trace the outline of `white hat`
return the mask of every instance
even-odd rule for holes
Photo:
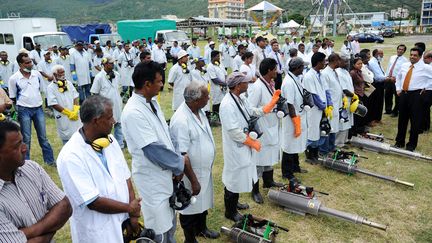
[[[212,41],[208,44],[211,45],[215,45],[215,43],[216,42]]]
[[[101,41],[98,40],[94,41],[94,44],[100,44],[100,42]]]
[[[180,50],[177,55],[179,60],[180,59],[183,57],[188,55],[188,53],[184,50]]]
[[[19,51],[19,53],[25,53],[29,54],[29,51],[27,49],[23,48],[22,47]]]

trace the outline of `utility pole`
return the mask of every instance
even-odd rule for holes
[[[336,37],[337,33],[336,28],[337,30],[337,10],[338,0],[334,0],[333,5],[333,37]]]
[[[400,15],[399,28],[399,33],[403,32],[401,30],[402,15],[403,13],[403,5],[404,7],[403,2],[400,3],[402,4],[401,7]]]

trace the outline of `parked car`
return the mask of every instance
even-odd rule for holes
[[[383,29],[382,36],[384,37],[388,37],[393,38],[395,36],[395,32],[391,29],[385,29],[384,31]]]
[[[354,38],[357,37],[359,42],[362,43],[382,43],[384,42],[384,38],[382,36],[374,34],[368,33],[360,33],[353,36]]]

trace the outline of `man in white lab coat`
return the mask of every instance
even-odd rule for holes
[[[188,68],[188,60],[189,56],[185,50],[180,50],[177,54],[178,58],[177,62],[170,70],[168,77],[168,82],[173,88],[172,110],[175,111],[184,101],[183,93],[186,86],[188,86],[192,79],[190,71]]]
[[[299,153],[303,153],[306,149],[307,135],[307,112],[304,108],[304,99],[303,101],[304,90],[301,78],[304,68],[304,61],[298,57],[294,57],[289,64],[289,69],[282,85],[282,97],[287,99],[289,114],[282,119],[281,145],[282,153],[282,164],[281,162],[282,177],[291,180],[296,179],[293,173],[304,173],[308,171],[300,168],[299,161]]]
[[[143,199],[142,204],[142,208],[145,226],[154,230],[156,234],[156,242],[175,242],[174,236],[176,227],[176,217],[174,209],[170,205],[169,200],[173,193],[173,179],[179,182],[185,173],[192,185],[192,195],[198,195],[200,191],[200,184],[193,171],[188,156],[183,156],[175,152],[175,149],[171,139],[164,115],[155,97],[158,95],[162,86],[162,68],[155,62],[148,63],[139,63],[135,68],[133,76],[134,86],[135,84],[134,93],[125,106],[122,114],[121,121],[129,152],[132,156],[132,170],[134,181],[137,186],[139,194]]]
[[[224,66],[220,61],[220,51],[211,51],[211,61],[208,66],[207,71],[209,76],[211,80],[211,88],[210,90],[212,102],[212,116],[211,123],[217,124],[219,120],[219,112],[220,104],[227,91],[226,79],[227,73]]]
[[[128,43],[124,44],[124,50],[118,57],[118,64],[120,68],[120,80],[122,88],[122,94],[125,94],[130,89],[132,89],[133,84],[132,80],[132,76],[134,69],[135,64],[134,61],[134,54],[130,52],[130,45],[131,44]]]
[[[73,51],[70,57],[70,68],[72,76],[73,81],[77,82],[80,102],[80,104],[88,97],[90,96],[90,86],[91,81],[90,77],[91,77],[90,71],[92,66],[89,56],[83,47],[83,42],[80,41],[75,44],[75,51]]]
[[[156,43],[158,44],[154,45],[153,43],[153,46],[151,50],[151,56],[152,60],[162,66],[163,70],[165,71],[167,67],[167,60],[165,52],[166,51],[162,48],[163,44],[163,40],[157,40]],[[161,89],[162,92],[164,87],[165,81],[165,72],[163,72],[162,75],[162,79],[163,85]],[[149,47],[151,42],[151,38],[149,38]]]
[[[95,78],[90,91],[93,94],[98,94],[110,99],[113,103],[113,114],[115,122],[114,127],[114,136],[119,144],[120,148],[124,149],[124,141],[120,119],[123,106],[122,98],[121,98],[119,89],[121,88],[120,79],[121,75],[113,70],[115,61],[113,57],[105,57],[102,61],[103,68]]]
[[[259,119],[258,123],[263,133],[259,140],[262,146],[260,153],[254,153],[252,157],[256,165],[258,178],[263,177],[263,187],[266,188],[284,186],[280,183],[276,183],[273,179],[273,166],[279,161],[280,141],[279,135],[280,131],[280,121],[275,112],[270,112]],[[278,62],[272,58],[265,58],[260,65],[260,78],[251,85],[248,89],[248,101],[251,107],[258,108],[263,106],[270,102],[276,90],[274,80],[277,74],[278,68]],[[253,186],[252,193],[252,197],[255,202],[261,204],[264,202],[262,196],[259,191],[259,180]]]
[[[53,62],[56,64],[62,65],[65,71],[65,76],[66,80],[73,82],[73,81],[70,68],[70,56],[68,52],[68,49],[64,47],[60,47],[59,49],[60,53],[59,57]]]
[[[253,116],[260,117],[272,111],[279,98],[280,90],[274,93],[269,103],[262,107],[257,108],[251,107],[249,103],[243,94],[247,91],[250,80],[243,74],[238,72],[234,72],[227,78],[227,83],[230,90],[223,99],[221,104],[220,115],[222,127],[222,134],[224,165],[222,175],[222,181],[225,187],[224,191],[225,217],[236,222],[243,217],[237,210],[239,208],[244,209],[248,208],[248,205],[238,204],[239,193],[247,192],[251,192],[253,185],[258,181],[257,174],[256,164],[253,158],[254,150],[258,152],[261,150],[261,142],[255,138],[259,131],[253,130],[249,130],[249,124]]]
[[[192,79],[193,81],[197,81],[201,83],[207,87],[209,91],[210,89],[210,83],[211,81],[207,71],[205,68],[205,60],[202,58],[198,58],[195,62],[195,67],[191,72]],[[205,107],[201,108],[205,113],[208,119],[210,119],[210,100]]]
[[[183,229],[185,237],[185,242],[196,242],[195,235],[201,235],[205,237],[214,239],[219,237],[219,233],[208,229],[206,223],[207,210],[214,207],[212,169],[215,158],[215,145],[211,129],[207,118],[202,108],[205,107],[209,100],[209,92],[206,85],[201,82],[192,81],[184,90],[184,98],[185,100],[173,115],[170,121],[170,131],[171,137],[177,152],[188,155],[194,172],[198,179],[201,186],[200,194],[196,198],[196,202],[180,212],[180,223]],[[187,188],[192,189],[190,181],[186,178],[183,179]]]
[[[228,39],[226,36],[221,44],[220,44],[218,49],[222,56],[221,59],[226,71],[230,66],[231,68],[232,58],[230,55],[230,49],[231,45],[229,44]]]
[[[7,89],[8,87],[8,81],[10,77],[14,72],[14,66],[12,61],[11,63],[8,59],[8,55],[6,51],[0,51],[0,87],[4,89]]]
[[[331,128],[330,134],[327,136],[325,138],[324,144],[321,145],[319,150],[322,155],[326,155],[330,152],[335,151],[335,145],[336,135],[339,131],[339,125],[340,121],[339,114],[339,110],[342,106],[343,91],[339,77],[336,70],[339,66],[340,61],[340,57],[337,53],[333,53],[328,56],[328,64],[326,68],[321,72],[321,80],[326,84],[327,88],[331,101],[327,101],[328,105],[332,104],[332,108],[330,113],[326,114],[329,120]],[[345,104],[345,109],[349,107],[347,101]]]
[[[122,152],[116,140],[109,135],[114,123],[112,111],[112,101],[102,96],[97,95],[87,98],[81,107],[80,117],[84,125],[75,133],[62,149],[57,159],[58,172],[65,192],[70,200],[74,211],[70,222],[71,228],[72,241],[78,243],[107,242],[123,242],[122,223],[129,218],[132,227],[135,231],[139,229],[138,222],[140,215],[140,206],[141,199],[135,197],[128,167]]]
[[[43,60],[43,50],[42,52],[40,43],[35,43],[35,48],[31,51],[30,51],[29,55],[33,62],[35,66],[37,66],[39,62]]]
[[[54,78],[53,82],[50,83],[47,88],[47,105],[53,108],[57,128],[57,132],[64,145],[81,126],[81,123],[79,119],[79,103],[78,99],[79,95],[72,83],[66,79],[65,75],[65,71],[63,66],[57,64],[53,66],[52,71],[51,71]]]
[[[317,51],[311,58],[312,67],[305,75],[303,79],[304,88],[312,94],[314,102],[314,105],[311,110],[307,113],[307,134],[308,138],[306,154],[306,161],[313,163],[317,161],[319,154],[319,146],[323,144],[325,140],[325,136],[321,136],[320,125],[324,112],[327,114],[331,111],[329,100],[331,103],[327,86],[321,76],[321,71],[325,66],[325,62],[326,54]]]

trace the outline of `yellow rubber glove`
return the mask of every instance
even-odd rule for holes
[[[73,111],[71,112],[71,116],[69,118],[70,120],[75,121],[79,119],[79,112],[80,106],[76,105],[73,106]]]
[[[343,109],[347,109],[349,105],[348,103],[349,103],[347,96],[344,96],[342,99],[343,105]]]
[[[6,118],[6,116],[2,113],[0,113],[0,121],[4,121]]]
[[[242,143],[252,148],[258,152],[261,150],[261,145],[259,141],[257,140],[252,139],[248,134],[246,140]]]
[[[61,112],[63,114],[70,119],[70,118],[72,115],[72,111],[71,111],[68,109],[64,108]]]
[[[359,100],[359,99],[358,95],[354,94],[353,95],[351,102],[352,103],[357,100]]]
[[[266,105],[263,108],[264,113],[266,114],[272,111],[274,107],[278,101],[280,97],[281,91],[282,90],[276,90],[272,97],[271,101]]]
[[[327,106],[324,111],[327,118],[331,120],[333,117],[333,106]]]
[[[352,102],[350,106],[350,112],[353,113],[356,111],[359,104],[359,100],[355,100],[357,101]]]

